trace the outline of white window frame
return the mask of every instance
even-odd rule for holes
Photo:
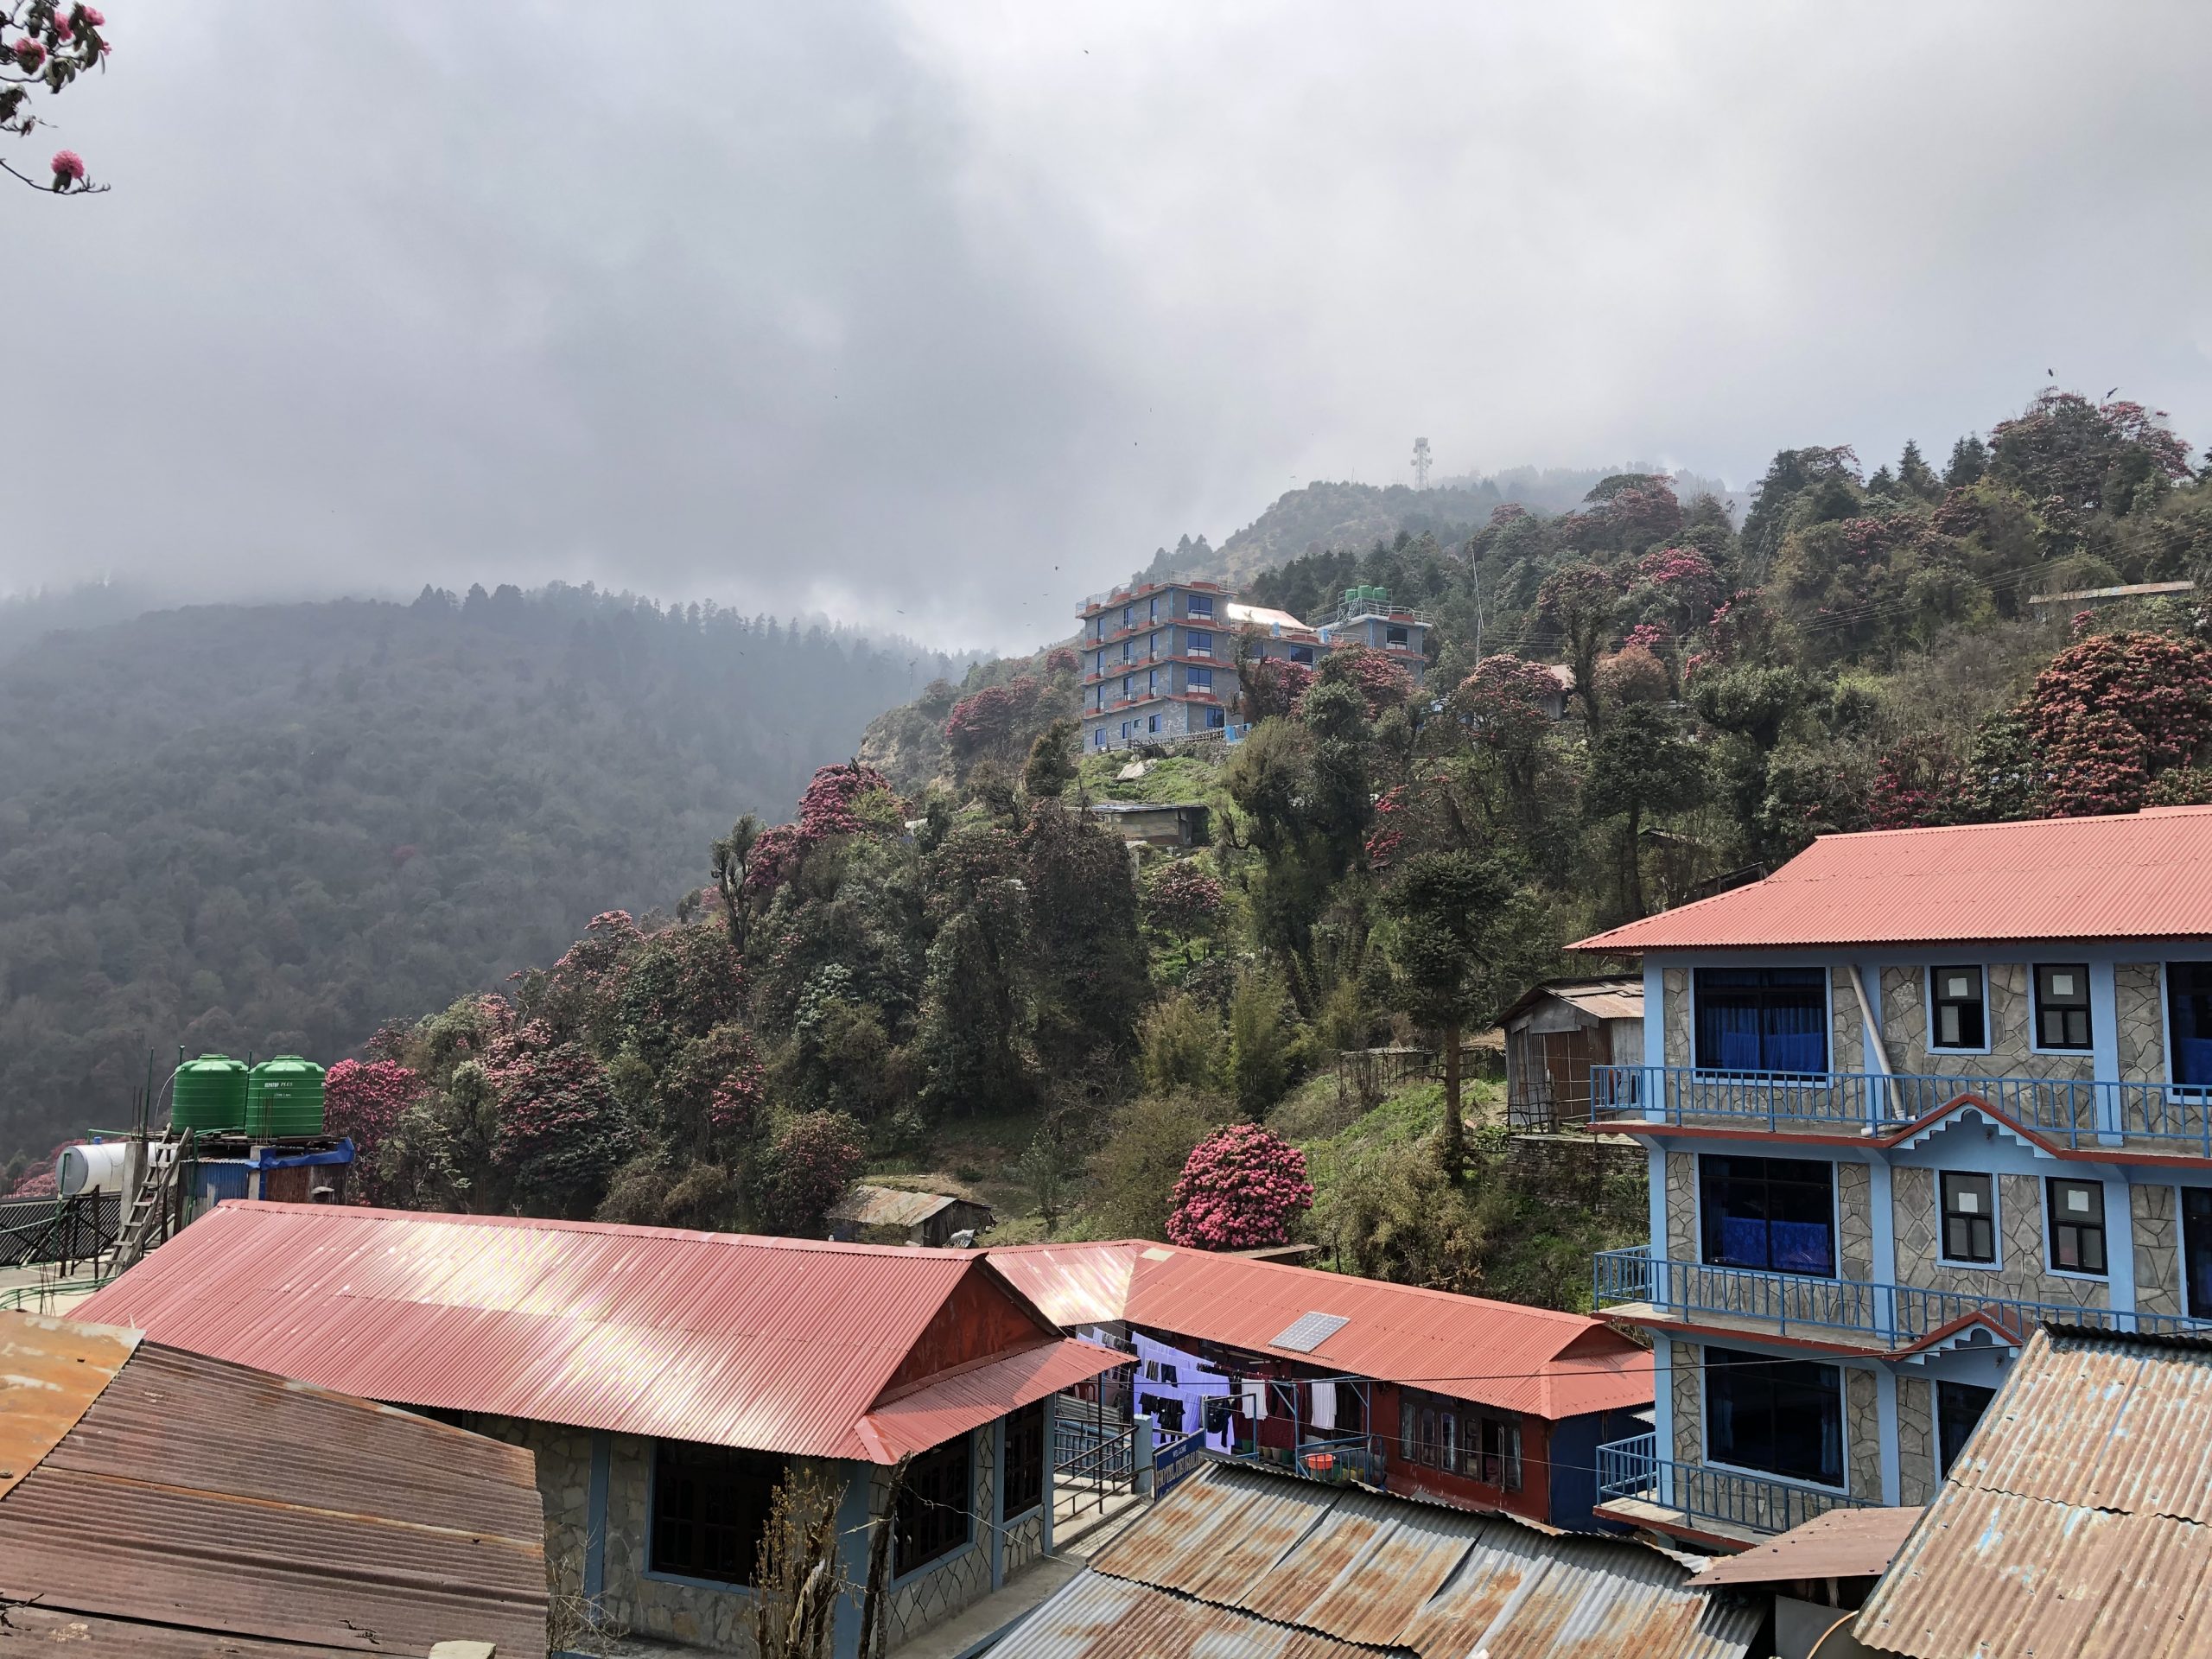
[[[2005,1265],[2005,1239],[2001,1220],[2002,1199],[2002,1177],[1994,1170],[1961,1167],[1949,1169],[1939,1168],[1932,1170],[1937,1265],[1948,1269],[1968,1272],[1999,1272]],[[1985,1175],[1990,1182],[1990,1216],[1994,1259],[1987,1263],[1950,1258],[1946,1249],[1945,1211],[1942,1182],[1945,1174]]]
[[[1992,977],[1988,963],[1952,960],[1940,965],[1946,967],[1973,967],[1980,973],[1985,1039],[1980,1046],[1948,1046],[1936,1041],[1936,1001],[1935,978],[1939,965],[1930,962],[1923,969],[1923,1052],[1932,1055],[1989,1054],[1993,1052],[1993,1020],[1991,993]],[[2083,1051],[2066,1050],[2062,1052],[2075,1053]],[[2031,1006],[2031,1026],[2034,1022]],[[2030,988],[2032,1006],[2032,983]]]

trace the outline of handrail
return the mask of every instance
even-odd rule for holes
[[[1777,1336],[1795,1330],[1835,1331],[1866,1335],[1892,1344],[1919,1342],[1976,1315],[1988,1319],[2020,1341],[2044,1321],[2168,1335],[2212,1335],[2212,1320],[2088,1306],[2050,1303],[2009,1296],[1668,1260],[1635,1248],[1599,1252],[1593,1257],[1593,1295],[1599,1306],[1638,1304],[1669,1310],[1680,1315],[1710,1314],[1775,1325]]]
[[[1648,1433],[1597,1447],[1598,1501],[1624,1498],[1652,1503],[1692,1518],[1715,1521],[1756,1533],[1781,1533],[1832,1510],[1878,1507],[1873,1501],[1776,1477],[1681,1462],[1657,1456],[1656,1434]]]
[[[1862,1133],[1894,1131],[1961,1102],[1984,1106],[2008,1121],[2073,1148],[2132,1141],[2158,1143],[2170,1151],[2181,1146],[2212,1160],[2212,1087],[2156,1082],[1971,1074],[1833,1071],[1800,1073],[1730,1071],[1679,1065],[1651,1066],[1607,1065],[1590,1068],[1593,1117],[1598,1121],[1763,1128],[1770,1132],[1799,1126],[1832,1127]]]

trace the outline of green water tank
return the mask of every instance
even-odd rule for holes
[[[298,1056],[279,1056],[254,1066],[247,1078],[245,1121],[249,1135],[273,1139],[321,1135],[324,1126],[324,1068]]]
[[[170,1122],[175,1127],[202,1131],[241,1128],[247,1121],[248,1070],[245,1064],[224,1055],[210,1053],[179,1065],[174,1079]]]

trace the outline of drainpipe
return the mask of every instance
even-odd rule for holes
[[[1877,1255],[1890,1255],[1893,1271],[1894,1243],[1884,1252],[1881,1243],[1894,1229],[1893,1203],[1890,1195],[1886,1159],[1870,1148],[1867,1198],[1872,1213],[1868,1217],[1870,1239],[1874,1241]],[[1892,1074],[1886,1052],[1886,1044],[1864,984],[1859,965],[1855,960],[1847,963],[1852,988],[1862,1017],[1863,1049],[1872,1055],[1882,1079],[1881,1094],[1885,1107],[1888,1103]],[[1885,1331],[1894,1339],[1897,1328],[1894,1288],[1876,1291]],[[1878,1122],[1870,1095],[1867,1134],[1872,1137]],[[1879,1268],[1878,1261],[1869,1267]]]
[[[1878,1071],[1885,1082],[1880,1095],[1886,1105],[1889,1091],[1885,1084],[1893,1075],[1887,1058],[1886,1048],[1873,1008],[1866,994],[1858,962],[1853,961],[1847,963],[1850,981],[1862,1019],[1862,1026],[1866,1037],[1862,1047],[1872,1054]],[[1868,1131],[1871,1135],[1877,1120],[1870,1097]]]

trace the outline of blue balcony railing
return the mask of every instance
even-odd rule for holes
[[[2014,1122],[2073,1148],[2087,1143],[2143,1142],[2160,1149],[2212,1158],[2212,1089],[2170,1084],[2018,1077],[1867,1072],[1783,1073],[1726,1072],[1682,1066],[1600,1065],[1591,1068],[1593,1122],[1635,1121],[1774,1131],[1827,1128],[1851,1132],[1891,1130],[1917,1121],[1962,1099],[1977,1100]]]
[[[1776,1335],[1834,1333],[1865,1337],[1894,1346],[1909,1346],[1942,1332],[1975,1314],[1985,1316],[2021,1341],[2043,1321],[2164,1334],[2212,1335],[2212,1321],[2080,1305],[2047,1303],[1955,1289],[1937,1289],[1671,1261],[1631,1248],[1599,1253],[1593,1260],[1593,1292],[1599,1306],[1643,1305],[1663,1310],[1681,1323],[1712,1315],[1774,1328]]]
[[[1357,1434],[1302,1440],[1295,1449],[1249,1445],[1228,1454],[1236,1460],[1265,1464],[1316,1480],[1339,1484],[1360,1482],[1380,1487],[1384,1482],[1386,1461],[1379,1438]]]
[[[1762,1534],[1782,1533],[1834,1509],[1872,1507],[1868,1502],[1840,1492],[1765,1476],[1678,1462],[1657,1456],[1656,1434],[1646,1433],[1597,1447],[1599,1503],[1618,1499],[1637,1500],[1675,1511],[1691,1521],[1717,1522],[1738,1529]]]

